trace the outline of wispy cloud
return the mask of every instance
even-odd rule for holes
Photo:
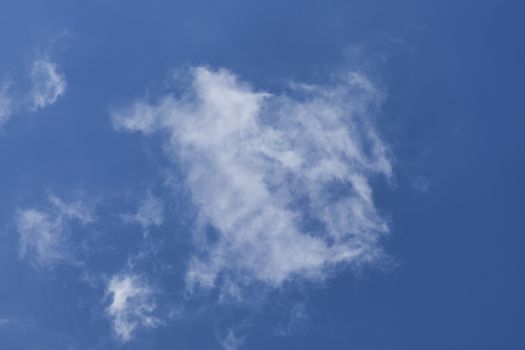
[[[17,113],[26,111],[35,112],[56,103],[59,98],[65,94],[67,85],[65,76],[60,70],[57,63],[52,61],[48,55],[44,54],[35,58],[32,63],[29,76],[22,76],[3,80],[0,84],[0,127],[7,123],[10,118]],[[26,90],[18,91],[15,87],[29,78],[30,87]]]
[[[416,191],[423,192],[427,192],[429,189],[430,185],[430,181],[426,177],[422,176],[418,176],[414,178],[412,182],[412,186]]]
[[[53,267],[56,263],[69,261],[72,257],[71,252],[68,246],[68,237],[69,233],[68,228],[70,222],[75,221],[85,224],[92,222],[92,216],[91,209],[79,201],[75,202],[65,202],[57,196],[50,195],[48,199],[48,204],[43,208],[29,208],[19,209],[16,220],[16,226],[19,236],[19,252],[21,257],[29,259],[36,267],[41,267],[48,268]]]
[[[164,210],[162,202],[158,198],[154,197],[150,192],[140,203],[138,207],[136,212],[131,214],[125,214],[123,217],[126,222],[131,222],[140,224],[143,228],[147,228],[151,226],[159,226],[163,224],[164,218]]]
[[[114,333],[120,341],[125,342],[130,341],[133,337],[133,333],[140,327],[155,327],[159,325],[161,321],[152,314],[156,308],[153,290],[145,280],[136,275],[126,273],[117,275],[112,277],[107,287],[107,292],[112,298],[111,303],[106,310],[112,320]]]
[[[283,336],[288,336],[299,330],[304,327],[307,322],[309,318],[307,313],[307,309],[305,304],[301,302],[298,302],[293,305],[289,311],[289,316],[287,322],[278,326],[275,330],[276,335]]]
[[[26,331],[34,329],[35,324],[34,320],[25,318],[15,317],[0,317],[0,331],[4,330],[15,331],[25,330]]]
[[[241,348],[245,341],[245,339],[243,336],[239,336],[234,330],[235,329],[229,329],[226,335],[222,340],[221,343],[222,349],[227,350],[237,350]]]
[[[56,102],[57,99],[65,93],[66,87],[66,81],[64,76],[58,69],[57,64],[53,62],[47,56],[43,56],[36,59],[33,63],[31,73],[32,88],[31,93],[31,110],[37,110],[46,107]]]
[[[12,323],[12,320],[8,318],[0,318],[0,329],[8,326]]]
[[[191,69],[191,82],[180,96],[167,95],[152,103],[141,100],[111,114],[116,129],[152,134],[156,132],[166,136],[169,155],[176,161],[174,166],[182,166],[186,184],[202,221],[217,231],[218,239],[209,240],[203,230],[195,230],[195,253],[189,263],[186,279],[188,288],[198,286],[210,288],[220,283],[248,283],[256,281],[276,287],[293,278],[322,279],[330,269],[342,264],[358,265],[375,261],[382,256],[380,238],[389,230],[385,219],[379,215],[373,200],[370,178],[377,175],[390,176],[391,170],[387,147],[375,129],[372,117],[379,109],[383,96],[364,75],[353,72],[344,74],[327,85],[308,85],[294,84],[290,93],[278,95],[257,91],[226,69],[212,70],[205,67]]]
[[[9,83],[6,81],[7,82],[3,82],[0,86],[0,127],[7,122],[12,112],[12,99],[8,92]]]

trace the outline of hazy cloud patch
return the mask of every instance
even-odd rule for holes
[[[22,258],[28,259],[37,267],[42,267],[49,268],[60,262],[71,262],[73,255],[68,243],[70,238],[69,225],[73,222],[77,222],[84,225],[93,222],[92,209],[80,201],[67,202],[54,195],[50,195],[46,205],[42,207],[23,208],[18,210],[16,220],[16,226],[19,236],[19,253]]]
[[[123,217],[124,221],[133,223],[137,223],[141,225],[145,229],[152,226],[160,226],[164,221],[164,209],[162,201],[150,193],[146,197],[142,199],[138,206],[136,212],[128,214],[124,214]]]
[[[7,121],[11,115],[13,106],[12,105],[12,98],[9,93],[8,89],[9,85],[9,82],[5,81],[0,85],[0,127],[7,122]]]

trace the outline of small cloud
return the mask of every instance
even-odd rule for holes
[[[140,327],[152,328],[157,326],[161,323],[153,314],[156,308],[153,290],[145,280],[136,275],[130,274],[120,274],[111,278],[107,287],[107,292],[112,298],[111,304],[107,307],[106,311],[112,320],[114,332],[118,339],[123,342],[130,341],[133,337],[133,333]]]
[[[417,191],[422,192],[426,192],[429,190],[430,182],[426,177],[422,176],[419,176],[415,178],[412,183],[412,187]]]
[[[156,116],[156,111],[147,104],[140,101],[138,101],[131,106],[123,110],[114,110],[111,112],[113,125],[116,130],[135,131],[142,132],[148,134],[155,130]]]
[[[34,111],[46,107],[55,103],[57,99],[65,93],[66,89],[66,82],[65,77],[59,70],[56,63],[52,62],[46,55],[35,60],[32,67],[31,74],[32,87],[30,95],[31,99],[31,110]]]
[[[82,224],[87,224],[93,221],[91,209],[80,202],[65,202],[61,199],[51,194],[48,199],[49,204],[44,208],[27,208],[18,210],[16,221],[16,228],[19,234],[19,252],[21,257],[31,259],[35,266],[49,268],[60,262],[66,262],[72,259],[72,254],[68,246],[69,225],[74,221],[78,221]]]
[[[141,201],[137,210],[135,214],[125,214],[123,217],[126,222],[131,222],[140,224],[143,228],[147,228],[153,226],[159,226],[163,224],[164,218],[164,210],[162,202],[158,198],[154,197],[150,192],[146,198]]]
[[[8,326],[12,323],[12,320],[8,318],[0,318],[0,329],[4,328]]]
[[[63,215],[68,218],[73,218],[78,220],[85,225],[94,221],[92,209],[83,202],[79,201],[66,202],[60,198],[54,195],[50,195],[48,199],[51,204]]]
[[[33,328],[34,328],[35,324],[34,325],[34,320],[16,317],[0,317],[0,331],[5,330],[6,330],[10,332],[14,330],[29,330]]]
[[[60,71],[57,64],[51,60],[46,53],[36,58],[32,63],[29,77],[22,76],[15,80],[7,79],[0,83],[0,128],[9,120],[12,115],[22,111],[26,111],[35,112],[53,104],[65,93],[67,84],[64,74]],[[29,78],[30,82],[30,87],[28,91],[18,91],[16,88],[20,81],[24,81]]]
[[[68,255],[65,243],[64,230],[62,219],[46,212],[33,209],[19,210],[17,218],[17,227],[19,234],[19,252],[21,257],[26,258],[34,259],[39,266],[52,266],[58,261],[66,259]]]
[[[241,348],[245,341],[245,339],[243,336],[239,336],[233,329],[229,329],[225,337],[222,341],[221,343],[221,347],[225,350],[237,350]]]
[[[296,303],[290,310],[288,320],[286,324],[279,326],[276,330],[276,334],[280,336],[288,336],[292,334],[302,328],[309,318],[307,313],[305,303]]]
[[[4,83],[0,85],[0,127],[7,122],[7,121],[11,115],[12,111],[12,99],[8,92],[8,88],[9,84],[8,82],[4,82]]]

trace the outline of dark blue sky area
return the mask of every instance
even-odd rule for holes
[[[525,349],[525,226],[523,222],[525,126],[525,44],[524,2],[514,1],[112,1],[3,1],[0,5],[0,79],[14,80],[13,93],[25,90],[33,56],[44,54],[54,59],[67,81],[67,91],[58,102],[36,113],[22,108],[15,110],[0,134],[0,340],[0,349],[218,349],[230,326],[235,328],[241,349],[404,349]],[[265,292],[264,297],[253,291],[254,305],[214,305],[203,311],[205,302],[176,298],[190,316],[171,319],[157,328],[141,330],[131,342],[111,341],[109,321],[102,316],[108,301],[101,281],[89,287],[76,267],[37,270],[20,257],[14,219],[19,208],[45,205],[48,194],[80,192],[97,198],[99,222],[75,228],[75,245],[94,231],[101,232],[97,254],[84,253],[94,275],[107,279],[126,263],[126,251],[138,251],[142,237],[138,226],[123,226],[108,212],[128,210],[121,198],[132,201],[148,190],[165,202],[167,218],[163,228],[151,229],[169,233],[159,254],[185,256],[188,239],[182,235],[193,226],[180,196],[165,190],[163,171],[170,162],[162,152],[162,141],[114,131],[109,114],[143,96],[154,98],[177,90],[171,77],[192,66],[226,67],[257,89],[280,94],[288,81],[324,84],[344,69],[359,69],[387,94],[376,123],[392,154],[393,176],[389,181],[373,178],[374,199],[379,212],[387,218],[391,232],[382,243],[391,263],[359,269],[341,268],[321,283],[301,282]],[[174,270],[161,278],[166,287],[182,288],[184,266],[174,262]],[[140,260],[146,274],[159,272],[154,261]],[[289,324],[293,308],[300,313],[293,325]],[[106,253],[103,247],[118,247],[113,253]],[[172,298],[168,291],[157,300]],[[14,320],[4,327],[1,320]]]

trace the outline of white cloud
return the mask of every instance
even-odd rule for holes
[[[120,341],[126,342],[132,339],[134,333],[138,327],[156,327],[160,322],[153,314],[156,307],[153,290],[146,281],[135,275],[129,274],[115,275],[109,282],[107,289],[107,293],[111,295],[112,300],[106,311],[112,320],[114,332]]]
[[[66,87],[66,81],[64,76],[58,69],[57,65],[47,57],[44,56],[34,60],[31,73],[32,86],[31,95],[31,110],[37,110],[46,107],[55,103],[57,99],[65,93]]]
[[[371,116],[378,111],[383,96],[364,75],[357,73],[345,74],[330,84],[322,86],[294,84],[289,94],[276,95],[256,91],[227,70],[212,70],[202,66],[191,70],[191,83],[181,96],[167,95],[152,103],[137,101],[128,108],[111,113],[116,129],[152,134],[157,131],[167,136],[169,154],[187,177],[185,181],[202,220],[218,231],[218,240],[208,240],[202,230],[196,230],[195,237],[196,252],[190,262],[187,274],[188,289],[197,285],[210,289],[223,281],[240,283],[263,282],[274,287],[296,277],[310,279],[323,278],[330,269],[342,264],[359,265],[377,260],[381,255],[380,238],[389,231],[385,219],[379,215],[373,201],[370,178],[377,175],[390,176],[391,169],[387,148],[376,131]]]
[[[80,202],[73,202],[67,203],[55,196],[52,195],[48,198],[49,202],[45,209],[31,208],[22,209],[18,210],[16,222],[16,227],[19,234],[19,252],[21,257],[30,259],[37,267],[51,267],[60,262],[69,261],[72,257],[71,252],[67,244],[69,235],[68,226],[73,219],[83,224],[87,224],[93,220],[90,209]]]

